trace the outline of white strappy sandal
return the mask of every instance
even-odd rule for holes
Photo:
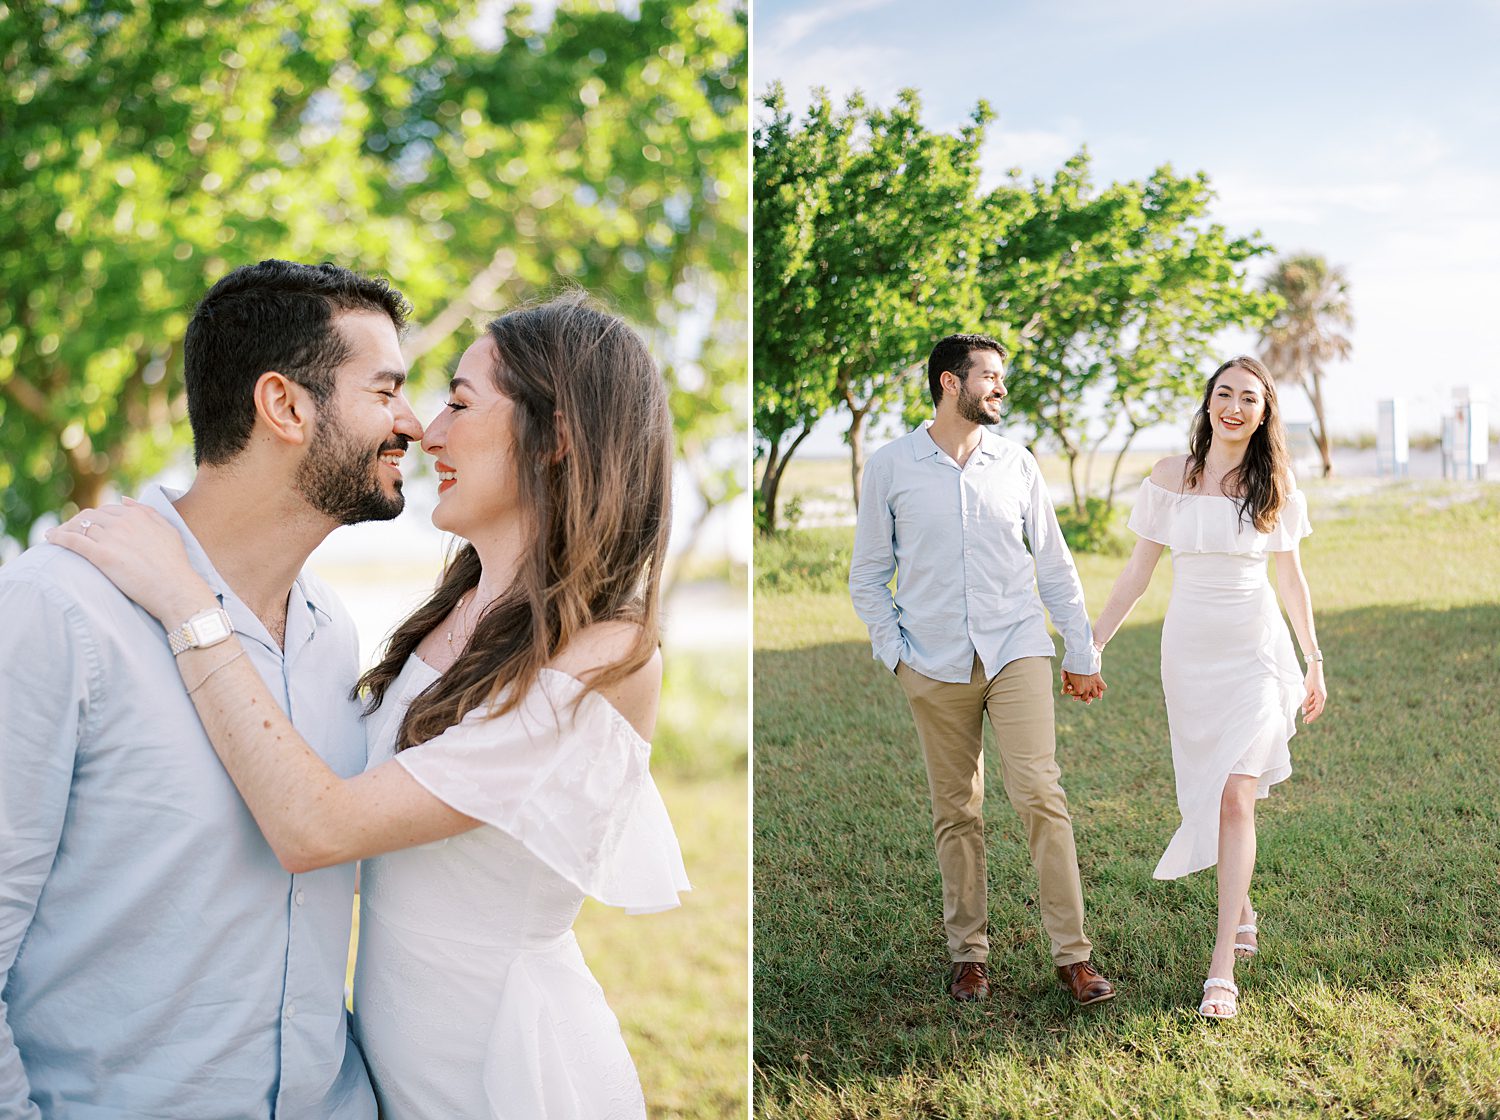
[[[1259,945],[1238,941],[1238,934],[1249,934],[1258,936],[1258,913],[1252,910],[1251,915],[1252,919],[1250,923],[1238,925],[1236,932],[1237,938],[1234,948],[1235,957],[1239,960],[1247,960],[1257,955]]]
[[[1198,1009],[1200,1015],[1213,1019],[1231,1019],[1237,1015],[1237,998],[1240,990],[1232,981],[1216,977],[1210,977],[1204,984],[1204,998]],[[1230,993],[1228,998],[1221,997],[1210,999],[1207,994],[1210,989],[1220,989]]]

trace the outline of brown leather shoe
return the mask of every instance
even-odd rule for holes
[[[1112,999],[1116,993],[1113,985],[1096,970],[1088,960],[1076,963],[1057,967],[1057,974],[1064,987],[1068,989],[1081,1007]]]
[[[955,962],[950,973],[949,994],[956,1000],[962,1002],[980,1001],[988,998],[990,993],[986,965],[982,962]]]

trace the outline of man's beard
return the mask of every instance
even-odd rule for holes
[[[988,413],[984,408],[984,401],[982,397],[968,392],[966,384],[960,382],[956,405],[958,416],[967,421],[987,426],[993,426],[999,422],[999,416]]]
[[[386,494],[379,476],[380,454],[393,450],[404,450],[408,440],[398,437],[373,452],[358,443],[339,422],[332,409],[324,409],[318,420],[308,452],[298,468],[295,480],[296,490],[319,512],[345,525],[369,521],[392,520],[405,508],[399,480],[394,495]]]

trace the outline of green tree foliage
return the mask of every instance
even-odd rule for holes
[[[755,517],[763,531],[774,531],[777,514],[777,490],[785,467],[819,419],[832,405],[832,376],[827,363],[818,360],[826,344],[814,314],[820,295],[814,258],[817,215],[829,207],[828,197],[845,171],[853,114],[835,115],[825,96],[815,102],[800,127],[785,106],[780,85],[773,85],[763,100],[772,115],[753,131],[754,282],[751,290],[754,303],[754,436],[757,456],[762,462]]]
[[[1256,237],[1232,237],[1205,217],[1213,197],[1206,174],[1179,176],[1166,165],[1144,180],[1094,187],[1087,152],[1082,150],[1049,179],[1001,186],[984,201],[991,235],[982,268],[987,325],[1016,344],[1007,381],[1011,408],[1027,418],[1046,442],[1059,448],[1068,462],[1074,515],[1089,520],[1111,516],[1119,463],[1140,431],[1178,416],[1201,393],[1204,368],[1218,364],[1213,340],[1226,327],[1260,328],[1275,310],[1276,299],[1255,291],[1246,276],[1246,262],[1270,248]],[[1101,502],[1090,505],[1093,460],[1106,442],[1115,448]]]
[[[982,103],[958,134],[935,133],[922,125],[917,93],[905,90],[890,110],[869,107],[857,96],[840,112],[820,92],[801,124],[794,121],[779,86],[773,86],[763,101],[771,116],[755,133],[756,277],[755,294],[756,428],[765,458],[759,503],[764,527],[774,528],[775,490],[793,451],[831,400],[848,412],[853,500],[859,500],[866,421],[922,390],[913,367],[932,340],[972,322],[980,310],[976,277],[981,229],[972,214],[978,186],[978,151],[990,113]]]
[[[1261,328],[1279,305],[1276,296],[1253,290],[1246,277],[1247,262],[1270,249],[1257,235],[1234,237],[1206,218],[1213,196],[1206,174],[1180,176],[1165,166],[1146,179],[1095,187],[1086,150],[1067,162],[1052,178],[1022,183],[1017,174],[988,193],[979,190],[977,159],[990,111],[982,102],[957,134],[932,133],[921,125],[917,95],[907,90],[890,110],[870,109],[857,95],[839,112],[819,93],[800,122],[788,111],[783,90],[773,85],[762,100],[770,115],[755,132],[755,429],[762,474],[757,506],[763,528],[775,529],[775,493],[787,460],[821,417],[836,407],[847,412],[856,501],[866,419],[902,407],[908,421],[928,412],[921,362],[934,339],[952,331],[983,329],[1004,339],[1011,350],[1010,409],[1069,460],[1074,519],[1095,539],[1094,521],[1111,518],[1118,465],[1139,431],[1178,416],[1200,390],[1203,368],[1215,364],[1214,339],[1226,327]],[[1093,462],[1104,443],[1116,447],[1101,498],[1090,502]]]
[[[753,190],[754,430],[762,474],[756,496],[757,521],[764,532],[776,529],[778,487],[787,463],[833,402],[833,368],[824,359],[828,345],[817,310],[822,293],[815,252],[819,214],[826,211],[846,167],[855,120],[853,113],[835,114],[825,96],[814,103],[801,126],[785,107],[782,88],[774,84],[763,102],[772,113],[754,132]]]
[[[1342,267],[1330,265],[1322,256],[1304,254],[1279,259],[1265,282],[1265,289],[1280,299],[1282,307],[1261,335],[1262,357],[1273,377],[1299,385],[1307,394],[1315,413],[1314,437],[1319,450],[1324,478],[1333,473],[1323,394],[1324,364],[1334,360],[1348,360],[1353,344],[1343,331],[1353,327],[1354,320],[1347,278]]]
[[[162,468],[185,441],[179,341],[194,302],[228,269],[269,256],[331,261],[390,277],[417,305],[417,321],[406,347],[418,375],[453,358],[473,321],[572,281],[597,293],[645,329],[671,380],[680,448],[708,506],[730,499],[744,484],[723,443],[732,442],[744,386],[745,12],[707,0],[643,0],[635,17],[584,0],[562,5],[546,30],[536,30],[527,4],[508,9],[499,46],[486,46],[473,2],[330,6],[315,0],[235,0],[217,3],[64,0],[45,6],[0,8],[0,206],[10,219],[0,231],[0,511],[6,534],[22,542],[42,514],[97,501],[106,483],[129,489]]]

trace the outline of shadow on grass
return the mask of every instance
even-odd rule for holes
[[[1215,882],[1212,872],[1159,883],[1150,874],[1177,822],[1165,714],[1158,677],[1159,624],[1128,627],[1112,642],[1105,669],[1110,694],[1090,708],[1058,698],[1059,756],[1074,818],[1095,960],[1122,988],[1115,1003],[1077,1011],[1052,979],[1023,832],[1003,793],[992,747],[987,752],[992,999],[982,1006],[956,1006],[942,994],[946,959],[923,767],[903,694],[862,642],[757,652],[755,663],[755,1040],[758,1094],[773,1114],[810,1086],[837,1100],[854,1086],[944,1078],[952,1069],[992,1078],[1010,1066],[1035,1073],[1059,1059],[1091,1055],[1118,1077],[1202,1045],[1203,1025],[1192,1016],[1212,945]],[[1446,609],[1368,608],[1319,615],[1331,693],[1328,714],[1292,741],[1294,775],[1260,806],[1260,850],[1252,895],[1263,916],[1262,956],[1239,971],[1245,1009],[1317,1039],[1308,1054],[1333,1050],[1357,1026],[1351,1009],[1374,1003],[1399,1022],[1411,991],[1440,991],[1421,1011],[1423,1022],[1457,1037],[1500,1042],[1493,991],[1478,1020],[1464,1005],[1473,987],[1460,971],[1500,960],[1500,769],[1500,606]],[[1295,1009],[1322,991],[1339,1011],[1324,1024]],[[834,1107],[827,1115],[876,1114]]]

